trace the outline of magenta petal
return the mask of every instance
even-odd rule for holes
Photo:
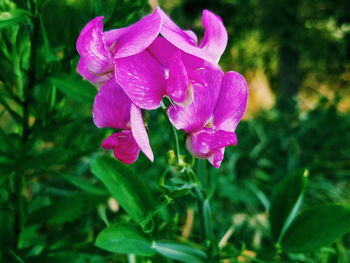
[[[236,72],[229,72],[224,75],[221,89],[215,110],[213,120],[215,125],[217,129],[221,129],[227,131],[234,131],[239,122],[242,118],[245,112],[247,104],[248,98],[248,86],[243,76]]]
[[[136,161],[138,157],[140,149],[137,144],[130,130],[123,130],[123,131],[111,134],[111,135],[104,140],[101,147],[107,150],[113,149],[115,158],[126,164],[130,164]]]
[[[115,59],[116,68],[115,66],[116,79],[129,97],[135,104],[141,108],[149,110],[154,109],[159,107],[161,99],[165,94],[166,81],[165,78],[165,73],[163,68],[157,60],[148,52],[146,51],[126,58]]]
[[[194,156],[202,158],[206,158],[214,152],[214,150],[231,145],[237,145],[237,138],[236,133],[219,130],[215,130],[211,128],[205,128],[200,131],[195,133],[190,134],[187,142],[187,146],[189,150]]]
[[[162,19],[162,26],[160,32],[165,38],[175,46],[185,52],[192,55],[205,60],[215,65],[218,61],[223,51],[222,49],[225,43],[226,47],[227,39],[227,34],[225,29],[222,23],[218,17],[214,15],[216,17],[211,17],[213,14],[208,11],[203,12],[203,20],[206,31],[205,37],[202,41],[200,46],[198,47],[196,43],[196,38],[193,32],[185,31],[180,28],[165,14],[163,10],[159,9],[160,14]],[[209,19],[213,18],[214,25],[210,26]],[[215,45],[218,49],[217,51],[213,50]],[[213,37],[213,40],[209,40],[208,37]],[[223,26],[224,31],[221,30]]]
[[[220,130],[215,130],[211,128],[205,128],[197,133],[192,133],[188,136],[186,144],[189,151],[193,156],[200,158],[207,158],[215,167],[219,167],[221,162],[223,158],[223,152],[224,147],[231,145],[237,145],[237,139],[236,134],[232,132],[228,132]]]
[[[140,108],[133,104],[131,105],[130,114],[130,118],[131,128],[132,134],[137,144],[143,153],[153,162],[154,158],[154,157],[150,144],[147,132],[145,128],[144,123],[142,117],[142,113]]]
[[[76,43],[77,50],[81,57],[87,70],[94,74],[101,74],[107,71],[112,70],[112,63],[109,51],[107,50],[106,45],[103,38],[103,17],[96,17],[87,24],[83,29],[80,34]]]
[[[193,96],[189,93],[193,91],[189,88],[190,83],[187,75],[187,71],[181,57],[181,51],[178,50],[172,58],[169,67],[169,77],[167,83],[166,94],[176,103],[182,103],[183,105],[187,105],[191,103],[191,99]]]
[[[225,49],[227,44],[228,38],[227,32],[220,18],[208,10],[204,10],[202,14],[202,23],[205,29],[204,37],[200,43],[200,48],[206,53],[211,56],[213,61],[218,62]]]
[[[114,78],[104,84],[100,89],[98,93],[95,98],[93,108],[93,120],[96,126],[100,128],[107,127],[118,129],[124,129],[128,128],[128,124],[130,117],[130,111],[131,101],[120,86],[116,82]]]
[[[194,93],[194,98],[191,104],[186,107],[182,107],[177,105],[173,105],[169,107],[168,114],[170,120],[174,126],[178,129],[182,129],[188,132],[193,132],[201,130],[210,120],[212,117],[220,90],[223,73],[221,71],[207,70],[201,70],[197,72],[201,78],[205,81],[205,86],[198,83],[193,83]]]
[[[109,31],[105,33],[106,42],[109,46],[113,44],[112,51],[114,55],[114,58],[121,58],[126,57],[137,54],[145,50],[154,40],[158,35],[160,31],[161,25],[161,18],[157,9],[151,14],[146,16],[140,20],[136,23],[128,27]]]

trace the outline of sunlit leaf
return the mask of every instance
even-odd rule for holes
[[[203,251],[199,249],[189,245],[176,242],[168,242],[158,241],[153,243],[153,248],[159,253],[166,257],[183,262],[196,263],[208,262],[207,256]]]
[[[15,25],[25,21],[26,19],[30,17],[31,13],[26,10],[20,9],[16,9],[8,12],[1,12],[0,15],[0,29],[8,27],[12,25]]]

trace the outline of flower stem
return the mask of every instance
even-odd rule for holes
[[[175,146],[175,150],[178,163],[179,164],[181,163],[180,152],[179,141],[177,131],[175,127],[173,126],[168,117],[168,115],[164,103],[161,103],[161,105],[162,111],[172,130],[173,135],[174,139]]]

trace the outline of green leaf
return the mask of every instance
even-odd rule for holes
[[[281,246],[284,251],[302,253],[312,251],[314,250],[330,244],[340,238],[344,234],[350,230],[350,208],[349,206],[334,204],[328,204],[308,209],[297,216],[286,232],[281,241]]]
[[[195,247],[180,243],[174,242],[168,242],[158,241],[153,243],[153,248],[160,254],[161,254],[166,257],[183,262],[197,263],[208,262],[207,257],[207,256],[203,251],[196,248]]]
[[[12,25],[15,25],[20,23],[24,21],[29,17],[31,16],[31,13],[25,10],[21,9],[17,9],[7,12],[1,12],[0,15],[0,29],[8,27]]]
[[[138,223],[144,228],[152,217],[156,207],[154,198],[151,193],[150,189],[141,176],[137,175],[128,167],[122,164],[116,160],[110,157],[100,156],[92,163],[92,171],[104,184],[109,191],[133,220]]]
[[[86,103],[93,104],[92,103],[97,92],[97,89],[92,85],[87,82],[76,76],[62,73],[59,73],[49,77],[49,81],[54,85],[62,92],[69,97],[78,101]]]
[[[152,247],[152,243],[150,239],[141,231],[135,225],[128,223],[119,223],[112,225],[100,232],[96,240],[95,245],[105,250],[116,253],[127,254],[132,254],[144,256],[151,256],[156,253]]]
[[[52,224],[59,224],[67,222],[73,221],[79,218],[83,215],[88,213],[96,209],[99,204],[106,201],[106,197],[102,196],[86,194],[78,194],[74,196],[67,197],[56,202],[49,206],[44,207],[31,214],[28,220],[30,224],[45,224],[43,223]]]
[[[108,192],[106,190],[99,187],[93,185],[86,180],[86,181],[81,179],[76,176],[74,176],[66,174],[62,174],[58,175],[61,177],[65,180],[77,187],[83,190],[88,193],[98,195],[104,195],[104,196],[108,195]]]
[[[272,194],[271,202],[270,215],[269,219],[273,236],[276,241],[280,240],[290,224],[295,217],[298,210],[302,201],[302,197],[306,187],[307,177],[307,170],[303,171],[299,171],[292,173],[286,177],[277,185]]]

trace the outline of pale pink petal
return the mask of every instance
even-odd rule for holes
[[[183,105],[181,106],[186,106],[191,103],[193,89],[189,89],[190,83],[187,73],[186,68],[182,60],[181,52],[179,49],[170,60],[169,71],[169,77],[167,81],[166,93],[174,102]]]
[[[153,162],[154,158],[154,157],[150,144],[148,136],[142,117],[142,113],[140,108],[133,104],[131,105],[130,114],[130,121],[132,134],[137,144],[143,153]]]
[[[90,72],[85,64],[84,59],[80,58],[78,62],[77,69],[80,75],[93,84],[98,87],[99,87],[105,83],[107,81],[112,78],[114,78],[113,73],[114,72],[110,72],[105,74],[100,75],[94,74]]]
[[[121,58],[126,57],[137,54],[145,50],[154,40],[158,35],[162,24],[161,19],[159,12],[156,10],[151,14],[146,16],[134,24],[128,27],[109,31],[105,32],[105,36],[107,44],[111,45],[111,49],[114,55],[114,58]]]
[[[93,108],[93,120],[96,126],[100,128],[107,127],[118,129],[124,129],[128,128],[128,124],[130,117],[130,111],[131,101],[120,86],[116,82],[114,78],[104,84],[100,89],[98,93],[95,98]]]
[[[198,40],[197,36],[196,35],[193,31],[189,30],[184,30],[184,33],[188,35],[194,44],[197,44]]]
[[[229,72],[224,75],[221,89],[215,110],[214,115],[213,121],[216,128],[228,131],[234,131],[239,122],[242,118],[245,112],[247,106],[248,96],[248,87],[246,82],[243,76],[236,72]]]
[[[193,83],[194,93],[194,97],[192,103],[186,107],[182,107],[177,105],[173,105],[169,107],[168,114],[170,120],[174,126],[178,129],[182,129],[188,132],[193,132],[201,130],[205,126],[210,123],[215,107],[220,90],[223,74],[221,71],[207,70],[201,70],[197,73],[205,80],[205,86],[198,83]]]
[[[164,69],[156,59],[147,51],[144,51],[139,54],[124,58],[116,59],[115,60],[116,67],[115,68],[116,80],[122,87],[131,100],[138,106],[141,108],[149,110],[158,108],[161,100],[165,93],[166,83],[166,78]]]
[[[130,164],[136,161],[138,157],[140,149],[137,144],[130,130],[128,129],[129,130],[125,130],[115,133],[112,134],[104,140],[101,146],[105,149],[108,150],[113,149],[114,154],[115,158],[126,164]]]
[[[77,40],[76,45],[77,50],[81,57],[84,63],[86,69],[90,72],[94,74],[101,74],[105,72],[113,69],[111,57],[103,38],[103,17],[97,17],[92,20],[84,27],[79,36]]]
[[[219,149],[214,150],[214,153],[207,158],[207,159],[215,168],[219,168],[224,157],[224,153],[225,149],[224,147]]]
[[[226,47],[228,39],[228,35],[226,30],[220,18],[208,10],[204,10],[202,14],[202,23],[205,29],[204,37],[201,41],[199,47],[212,58],[213,61],[218,62]]]

